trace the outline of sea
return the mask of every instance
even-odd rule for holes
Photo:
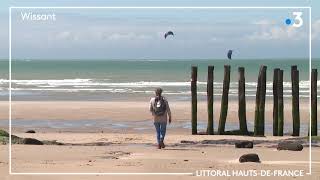
[[[273,72],[274,68],[280,68],[284,70],[284,98],[291,99],[291,76],[290,70],[292,65],[297,65],[300,76],[300,99],[309,101],[309,63],[308,59],[267,59],[245,60],[194,59],[186,60],[154,59],[148,59],[138,60],[132,59],[122,60],[96,60],[92,59],[82,60],[71,60],[67,59],[63,60],[12,60],[11,67],[11,80],[12,101],[115,101],[144,101],[148,102],[150,97],[154,96],[154,89],[158,87],[162,87],[164,91],[164,95],[171,101],[190,101],[191,97],[190,87],[191,71],[191,66],[198,66],[198,100],[206,101],[206,90],[207,70],[209,65],[214,66],[214,98],[219,100],[221,96],[223,83],[224,65],[231,65],[231,79],[229,95],[229,99],[238,99],[238,67],[245,67],[246,91],[246,98],[254,100],[256,92],[257,80],[260,66],[263,65],[267,66],[267,100],[272,98],[272,90]],[[46,120],[42,120],[36,121],[32,120],[25,120],[13,121],[13,127],[23,127],[28,128],[31,123],[33,128],[42,127],[72,128],[90,126],[93,124],[99,124],[104,127],[105,123],[117,124],[111,120],[99,120],[94,121],[82,120],[72,122],[63,120],[58,120],[53,122]],[[9,97],[9,62],[3,59],[0,63],[0,101],[7,101]],[[320,68],[320,59],[316,59],[312,61],[312,68]],[[122,122],[120,128],[137,127],[133,123],[129,123]],[[189,122],[184,122],[176,126],[188,129],[192,128]],[[239,124],[228,124],[226,129],[236,129]],[[267,124],[266,130],[269,134],[272,133],[272,124]],[[308,124],[302,124],[302,132],[306,133],[308,130]],[[206,124],[201,122],[198,129],[206,129]],[[151,126],[149,121],[141,120],[142,124]],[[286,132],[290,132],[291,125],[286,125]],[[248,123],[249,128],[253,130],[253,124]],[[7,122],[1,122],[4,127]],[[320,86],[319,80],[318,87]]]
[[[308,99],[309,95],[309,59],[268,59],[246,60],[195,59],[187,60],[154,59],[138,60],[93,60],[71,60],[67,59],[63,60],[30,60],[12,60],[11,67],[12,67],[11,74],[12,100],[43,100],[52,101],[56,100],[91,101],[119,101],[144,100],[154,94],[154,88],[161,87],[164,91],[164,95],[172,100],[179,101],[185,101],[190,100],[190,88],[191,66],[198,66],[198,96],[199,100],[206,100],[207,68],[210,65],[214,66],[214,94],[215,98],[221,98],[223,83],[224,65],[231,65],[231,80],[229,94],[230,99],[238,97],[238,67],[245,67],[246,91],[246,97],[250,99],[255,98],[258,73],[261,65],[267,66],[267,98],[272,96],[272,88],[273,72],[274,68],[280,68],[284,70],[284,98],[291,98],[291,77],[290,73],[291,65],[297,65],[300,75],[300,95],[301,99]],[[0,62],[0,100],[8,100],[9,78],[9,62],[4,60]],[[312,61],[312,68],[320,67],[320,60],[316,59]]]

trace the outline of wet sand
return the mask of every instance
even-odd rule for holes
[[[104,101],[12,101],[12,122],[14,132],[23,132],[29,129],[35,129],[39,131],[43,130],[51,132],[63,131],[88,132],[99,132],[103,131],[110,132],[117,132],[121,129],[130,132],[139,130],[139,133],[150,132],[149,128],[153,130],[152,119],[149,110],[149,105],[148,101],[143,102],[141,101],[134,102],[118,101],[102,102]],[[191,105],[189,101],[175,101],[170,103],[173,119],[173,124],[169,127],[175,129],[174,133],[189,132],[190,130]],[[239,125],[238,114],[238,102],[232,99],[229,103],[229,107],[226,125],[226,130],[231,130],[238,129]],[[308,101],[300,101],[301,129],[302,135],[307,135],[309,115],[309,106]],[[199,131],[205,131],[207,122],[207,105],[205,101],[198,102],[198,127]],[[267,99],[265,112],[266,126],[266,133],[271,134],[272,130],[273,108],[273,102]],[[285,101],[285,107],[284,111],[285,117],[285,133],[290,133],[292,129],[291,101]],[[8,102],[0,102],[0,127],[4,128],[8,127]],[[253,131],[255,105],[255,101],[247,101],[247,122],[249,130]],[[216,101],[214,105],[214,122],[216,130],[220,114],[220,102]]]
[[[95,120],[100,119],[126,121],[146,120],[151,119],[149,109],[149,103],[147,99],[145,102],[139,101],[135,102],[117,101],[112,101],[108,102],[102,101],[12,101],[12,119],[21,120],[19,119],[36,120]],[[189,120],[191,116],[191,103],[188,101],[176,101],[172,102],[169,102],[173,117],[174,120]],[[229,101],[228,120],[230,122],[238,122],[238,101],[233,100]],[[308,122],[309,116],[309,101],[301,101],[300,104],[301,122]],[[206,101],[200,101],[198,104],[198,116],[199,120],[207,120],[207,106]],[[8,102],[1,101],[0,104],[0,120],[8,120]],[[273,102],[267,99],[265,112],[267,123],[272,121]],[[255,101],[247,101],[247,117],[248,121],[252,121],[254,117]],[[291,101],[285,101],[285,106],[284,111],[286,119],[291,120]],[[215,119],[218,119],[220,111],[220,102],[216,101],[214,104],[214,115]]]

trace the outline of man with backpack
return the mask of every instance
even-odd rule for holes
[[[171,113],[169,105],[167,100],[161,95],[163,90],[161,88],[157,88],[155,91],[155,97],[151,98],[150,103],[150,112],[151,112],[154,119],[154,125],[156,129],[157,135],[158,149],[165,148],[164,139],[166,132],[166,130],[167,122],[171,123]]]

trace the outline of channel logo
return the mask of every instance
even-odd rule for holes
[[[301,27],[303,24],[303,18],[302,20],[303,13],[301,12],[294,12],[291,14],[295,17],[291,18],[289,18],[285,19],[285,24],[289,26],[297,27]]]

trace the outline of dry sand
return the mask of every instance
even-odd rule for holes
[[[261,170],[299,170],[308,171],[308,156],[309,148],[304,148],[302,152],[282,151],[278,151],[273,147],[278,140],[287,138],[289,137],[254,137],[232,136],[214,136],[170,135],[170,131],[166,141],[167,147],[163,150],[159,150],[155,147],[153,134],[124,134],[114,133],[110,134],[102,133],[56,133],[18,134],[18,136],[29,137],[35,137],[42,140],[55,140],[59,139],[60,142],[69,143],[105,142],[111,144],[104,146],[63,146],[45,145],[41,146],[25,145],[12,145],[12,168],[13,172],[27,172],[68,173],[73,172],[106,173],[110,172],[121,173],[123,172],[134,173],[138,172],[143,173],[194,173],[198,170],[242,170],[255,170],[258,172]],[[163,178],[174,179],[254,179],[258,177],[198,177],[193,175],[151,176],[139,176],[135,175],[127,176],[122,175],[80,176],[29,176],[14,175],[10,177],[6,175],[4,179],[32,180],[45,179],[142,179],[146,178],[159,179]],[[257,144],[254,149],[235,149],[233,145],[217,144],[187,144],[179,143],[183,140],[199,142],[203,140],[222,140],[225,142],[231,142],[235,140],[244,140],[244,139],[257,141],[262,140],[268,140],[268,142]],[[259,179],[318,179],[320,175],[320,156],[316,155],[320,153],[320,148],[313,148],[313,175],[301,177],[276,177],[263,178],[259,177]],[[7,146],[2,145],[0,148],[0,172],[2,176],[8,172]],[[260,155],[261,163],[247,163],[241,164],[237,161],[241,155],[246,153],[256,153]]]

